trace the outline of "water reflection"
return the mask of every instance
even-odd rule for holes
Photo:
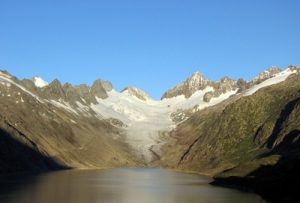
[[[111,170],[98,170],[92,171],[88,170],[76,171],[64,171],[30,177],[25,180],[20,177],[8,177],[1,181],[0,185],[1,187],[0,201],[8,203],[136,203],[197,203],[205,202],[219,203],[245,203],[262,202],[260,197],[254,194],[242,192],[230,189],[215,187],[208,184],[210,178],[195,175],[179,173],[172,171],[160,169],[115,169]],[[8,191],[3,188],[14,188]]]

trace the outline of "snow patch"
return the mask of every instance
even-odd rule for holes
[[[70,119],[71,122],[75,124],[77,124],[77,122],[72,119]]]
[[[48,85],[48,82],[47,82],[40,77],[35,77],[31,80],[34,82],[35,86],[40,88],[44,87]]]
[[[297,72],[298,71],[294,70],[287,69],[279,73],[274,75],[274,77],[270,78],[259,84],[254,86],[248,90],[244,93],[244,96],[248,96],[253,94],[259,90],[259,89],[275,84],[285,81],[289,76]]]
[[[77,109],[77,110],[85,114],[86,115],[91,116],[90,112],[88,111],[90,111],[90,107],[82,104],[81,102],[77,101],[76,100],[76,105],[79,107],[75,109]]]
[[[55,106],[59,108],[62,108],[66,110],[71,113],[73,113],[77,115],[78,115],[77,111],[72,108],[68,102],[62,101],[59,102],[54,100],[50,100],[49,102]]]

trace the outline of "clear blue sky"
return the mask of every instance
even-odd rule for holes
[[[240,77],[247,79],[254,77],[257,73],[270,66],[275,65],[285,67],[291,64],[300,65],[300,0],[185,0],[121,0],[94,0],[41,0],[0,0],[0,69],[6,69],[20,78],[30,78],[38,74],[48,81],[58,78],[63,82],[69,81],[74,84],[84,83],[91,84],[93,80],[100,78],[112,81],[116,89],[120,90],[129,85],[133,85],[142,88],[155,98],[159,98],[165,90],[173,86],[184,79],[197,69],[209,79],[216,80],[226,75],[236,79]]]

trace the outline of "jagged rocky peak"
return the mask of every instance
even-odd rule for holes
[[[196,71],[196,72],[192,74],[192,76],[188,78],[185,82],[187,86],[191,92],[195,92],[196,91],[200,89],[198,88],[203,88],[205,85],[206,87],[207,81],[199,71]]]
[[[111,91],[112,90],[112,86],[110,82],[101,80],[95,80],[90,90],[91,94],[99,98],[100,98],[104,99],[108,97],[107,92],[107,91]]]
[[[72,86],[73,85],[69,83],[65,83],[63,86],[63,89],[66,96],[66,100],[72,104],[76,104],[77,101],[82,101],[81,97],[79,93],[76,88]]]
[[[149,100],[150,98],[150,96],[144,91],[135,87],[131,86],[128,87],[127,86],[124,90],[120,91],[123,93],[127,93],[129,95],[134,96],[139,99],[145,101]]]
[[[40,77],[33,77],[32,80],[36,87],[42,88],[48,85],[48,82],[47,82]]]
[[[42,90],[41,88],[43,96],[45,96],[47,98],[57,100],[61,99],[65,100],[66,98],[66,96],[62,85],[58,79],[54,79],[48,86],[45,86]]]
[[[91,88],[88,85],[84,84],[79,84],[81,85],[74,86],[74,88],[76,91],[80,96],[80,100],[77,101],[83,101],[83,103],[91,104],[92,103],[96,104],[97,102],[95,98],[95,94],[94,96],[91,92]]]
[[[162,97],[162,99],[166,98],[170,98],[175,97],[180,95],[184,95],[187,99],[188,98],[197,91],[200,90],[202,90],[206,88],[209,82],[209,81],[205,79],[203,75],[198,71],[197,71],[194,73],[188,78],[180,84],[173,88],[167,91]]]
[[[218,97],[222,94],[224,94],[228,92],[237,90],[239,87],[237,81],[232,79],[228,77],[224,77],[219,81],[213,81],[205,79],[205,77],[198,71],[194,73],[184,81],[180,84],[166,92],[163,96],[162,99],[175,97],[180,95],[184,95],[187,98],[191,97],[194,93],[200,90],[204,90],[209,87],[212,89],[208,92],[206,92],[203,98],[203,101],[208,102],[214,97]],[[242,82],[241,80],[240,83]]]
[[[255,83],[259,83],[264,81],[268,79],[281,72],[282,70],[276,66],[273,66],[268,69],[262,72],[257,76],[254,78],[253,82]]]
[[[204,101],[209,102],[212,97],[218,97],[222,94],[224,94],[228,92],[236,90],[238,88],[237,81],[229,78],[229,77],[225,76],[227,77],[223,77],[220,81],[214,82],[210,82],[210,84],[214,89],[214,91],[212,91],[212,96],[207,97],[206,95],[204,96]],[[211,92],[210,94],[207,95],[211,95]],[[205,97],[206,96],[206,99]]]
[[[243,92],[245,90],[250,88],[250,84],[246,81],[243,79],[241,78],[237,80],[236,83],[238,89],[238,93]]]
[[[215,82],[217,85],[218,86],[214,89],[221,89],[223,93],[225,93],[229,91],[234,90],[237,88],[237,81],[230,78],[226,76],[222,78],[219,82]]]
[[[110,81],[104,80],[99,80],[106,92],[107,91],[108,92],[112,90],[113,88],[112,83]]]

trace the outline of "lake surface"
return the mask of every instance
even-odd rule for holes
[[[208,184],[211,180],[210,178],[192,174],[186,174],[163,169],[112,169],[110,170],[73,170],[56,172],[32,176],[8,176],[0,178],[0,202],[11,203],[252,203],[265,202],[257,194],[243,192],[236,190],[213,186]]]

